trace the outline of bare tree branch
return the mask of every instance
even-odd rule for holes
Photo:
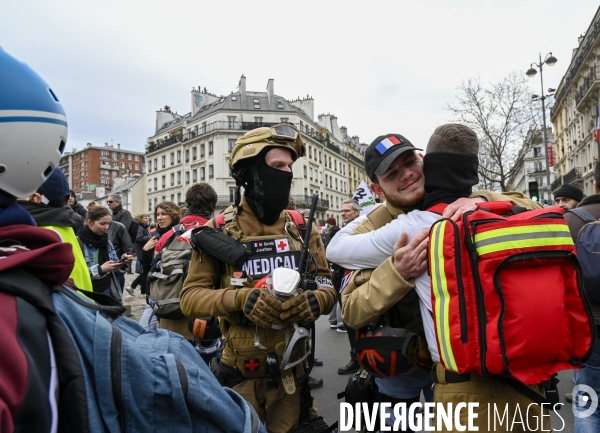
[[[539,113],[533,109],[527,79],[521,73],[513,72],[496,83],[482,84],[479,79],[468,78],[459,87],[455,103],[447,106],[452,115],[452,121],[467,125],[476,132],[480,140],[479,165],[480,188],[505,192],[510,178],[514,176],[523,159],[535,142],[533,130],[539,129]]]

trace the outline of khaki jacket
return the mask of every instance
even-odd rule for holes
[[[396,327],[402,327],[415,330],[422,328],[422,323],[418,301],[418,297],[414,288],[414,279],[405,280],[397,272],[390,257],[375,269],[366,269],[355,272],[352,278],[342,293],[342,316],[345,323],[354,329],[359,329],[371,323],[375,324],[381,316],[387,313],[387,320],[390,325]],[[387,203],[371,211],[368,218],[362,222],[353,234],[367,233],[386,224],[399,215],[405,212]],[[487,191],[476,191],[471,197],[481,197],[489,201],[510,201],[516,206],[520,206],[529,209],[538,209],[544,207],[540,204],[532,201],[522,193],[516,192],[507,192],[503,194]],[[372,223],[376,221],[377,227]]]
[[[188,275],[180,296],[181,308],[187,317],[212,316],[231,316],[241,312],[235,302],[236,290],[229,285],[229,277],[226,273],[226,266],[217,259],[205,253],[194,252],[189,267]],[[285,341],[286,330],[275,330],[258,327],[252,322],[242,324],[221,320],[221,328],[227,341],[223,351],[222,360],[225,364],[238,367],[246,377],[262,377],[266,376],[262,360],[278,344]],[[253,213],[243,197],[241,203],[242,213],[236,211],[232,224],[239,233],[227,233],[234,237],[238,236],[245,237],[278,235],[285,236],[284,224],[293,221],[284,210],[276,224],[268,226],[261,223]],[[318,264],[318,278],[327,285],[321,285],[319,289],[327,294],[327,301],[320,314],[329,314],[336,301],[336,292],[331,285],[331,277],[322,242],[315,225],[313,225],[309,247]],[[243,361],[249,359],[259,359],[260,368],[249,375],[243,369]],[[267,350],[257,348],[254,344],[255,333],[259,337],[261,345],[267,346]],[[254,287],[255,283],[250,277],[245,287]],[[312,262],[309,266],[309,272],[315,268]],[[208,221],[207,226],[212,226],[212,221]],[[292,328],[288,335],[294,334]]]

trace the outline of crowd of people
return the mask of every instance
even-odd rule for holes
[[[217,193],[207,182],[193,185],[186,191],[185,208],[168,201],[157,204],[152,215],[130,215],[118,193],[107,197],[108,208],[92,203],[84,209],[57,164],[66,144],[67,124],[61,104],[36,73],[0,49],[0,66],[15,72],[0,83],[0,102],[1,110],[34,110],[50,113],[26,125],[34,133],[18,138],[26,152],[7,154],[0,163],[0,343],[5,351],[0,360],[0,431],[57,431],[69,415],[63,376],[52,369],[65,353],[50,330],[52,312],[51,296],[59,285],[80,293],[89,305],[108,305],[117,312],[125,289],[133,296],[138,287],[148,305],[135,332],[162,335],[169,330],[197,352],[197,366],[190,366],[183,355],[170,376],[179,378],[184,367],[210,389],[230,388],[217,404],[246,418],[236,427],[238,431],[283,432],[332,431],[320,416],[310,391],[324,383],[311,377],[312,366],[322,364],[315,356],[315,321],[327,314],[331,329],[349,335],[350,361],[338,369],[339,375],[360,372],[376,374],[377,402],[413,404],[422,400],[446,404],[478,400],[481,406],[475,425],[486,432],[488,403],[506,405],[511,412],[518,406],[526,407],[536,395],[544,399],[551,390],[543,383],[527,384],[525,392],[499,376],[451,371],[441,363],[427,254],[430,228],[441,219],[457,220],[488,202],[508,202],[515,209],[538,210],[544,207],[523,194],[477,190],[479,141],[475,133],[465,125],[447,124],[436,128],[428,142],[425,155],[402,134],[388,134],[377,137],[366,149],[364,163],[373,191],[384,201],[364,216],[356,200],[344,200],[340,212],[343,228],[331,217],[320,234],[314,225],[307,239],[306,215],[299,214],[290,196],[293,162],[305,155],[305,146],[298,131],[288,123],[252,130],[236,141],[229,163],[237,188],[235,203],[216,215]],[[567,212],[565,216],[574,243],[587,220],[574,210],[585,209],[595,221],[600,218],[600,164],[595,169],[596,194],[587,198],[576,186],[564,185],[555,192],[555,203]],[[600,393],[600,346],[595,346],[575,374],[575,383],[589,386]],[[420,336],[410,356],[402,339],[394,347],[365,349],[365,333],[376,339],[374,329],[392,338],[408,330]],[[299,271],[298,282],[289,292],[280,291],[274,271],[282,267]],[[597,410],[590,418],[576,418],[576,432],[599,431],[600,417]],[[88,378],[80,399],[106,385],[103,377]],[[22,89],[37,89],[38,105],[13,97]],[[21,273],[38,278],[39,286],[13,288]],[[548,410],[537,405],[525,417],[543,419]],[[89,431],[109,431],[101,419],[90,420]],[[48,299],[34,303],[29,293],[35,290],[48,293]],[[179,409],[167,412],[173,419],[188,416]],[[138,274],[129,287],[125,282],[126,271]],[[20,121],[0,122],[22,132]],[[598,321],[596,300],[585,286]],[[218,421],[199,430],[219,431]],[[539,431],[550,428],[547,419],[539,423]],[[394,410],[389,409],[388,425],[394,424]],[[9,130],[8,138],[21,135]]]

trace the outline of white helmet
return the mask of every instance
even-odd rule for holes
[[[33,193],[41,186],[57,165],[65,149],[67,137],[67,120],[61,103],[45,81],[31,68],[8,54],[0,46],[0,189],[16,197],[25,197]]]

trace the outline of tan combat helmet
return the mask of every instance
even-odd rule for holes
[[[305,155],[305,146],[296,128],[290,124],[283,123],[268,127],[261,127],[250,131],[237,140],[233,148],[229,165],[231,169],[239,162],[245,159],[249,159],[255,157],[264,149],[268,147],[282,147],[291,150],[293,159],[294,160]]]

